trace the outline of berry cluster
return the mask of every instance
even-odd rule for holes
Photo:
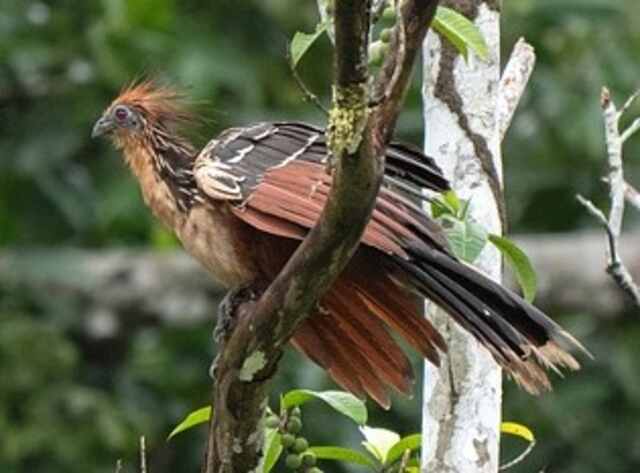
[[[286,455],[285,460],[285,464],[287,468],[298,473],[323,473],[316,465],[317,459],[315,453],[309,450],[309,446],[308,442],[303,436],[299,435],[302,429],[301,411],[299,407],[294,407],[286,412],[283,419],[275,415],[271,415],[267,418],[266,423],[267,427],[280,429],[281,437],[281,443],[284,449]]]
[[[380,32],[378,40],[372,42],[369,46],[368,57],[369,55],[369,65],[377,67],[383,63],[385,57],[388,53],[390,48],[389,44],[391,39],[396,18],[396,11],[393,6],[389,6],[382,12],[382,21],[385,26]]]

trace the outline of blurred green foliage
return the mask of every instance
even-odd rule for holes
[[[296,30],[311,31],[316,21],[315,3],[278,0],[210,1],[144,0],[58,1],[0,0],[0,246],[78,245],[82,246],[147,245],[162,248],[176,244],[153,221],[140,200],[136,186],[110,147],[88,139],[92,124],[121,86],[147,73],[186,87],[209,123],[193,137],[201,143],[228,125],[281,117],[323,122],[323,116],[303,101],[290,75],[285,56],[287,41]],[[138,434],[148,437],[151,472],[195,471],[200,460],[202,437],[193,432],[166,444],[164,438],[182,415],[205,403],[209,395],[207,370],[212,354],[210,328],[180,329],[144,324],[121,330],[116,339],[97,340],[86,337],[84,312],[55,295],[0,288],[0,469],[6,473],[113,472],[118,457],[135,464]],[[514,231],[566,231],[593,223],[574,201],[576,191],[601,199],[605,191],[599,179],[604,169],[602,133],[598,101],[601,85],[608,84],[620,102],[639,84],[640,14],[636,0],[521,0],[505,3],[504,37],[505,53],[521,34],[536,46],[540,61],[504,148],[508,204]],[[640,465],[640,355],[637,349],[640,329],[634,320],[593,321],[585,314],[565,314],[564,323],[591,348],[597,357],[582,373],[556,382],[556,393],[534,400],[506,382],[505,419],[522,422],[534,430],[540,443],[520,471],[557,471],[581,473],[636,471]],[[305,414],[306,435],[314,444],[357,443],[360,437],[352,426],[337,417],[329,430],[324,410],[311,404]],[[318,369],[289,352],[274,389],[333,387]],[[390,413],[371,408],[371,425],[390,428],[404,434],[419,431],[418,400],[397,399]],[[303,60],[299,69],[309,86],[327,101],[330,76],[330,48],[325,38]],[[422,139],[419,87],[412,88],[398,134],[418,144]],[[639,139],[627,146],[627,176],[640,183]],[[515,450],[505,441],[505,458],[513,458]]]

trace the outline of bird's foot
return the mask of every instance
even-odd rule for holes
[[[218,307],[218,315],[216,325],[213,332],[213,337],[219,348],[229,338],[237,322],[236,317],[237,310],[240,305],[257,300],[262,293],[259,286],[255,284],[247,284],[249,285],[240,286],[227,292]],[[210,376],[215,379],[215,372],[217,364],[218,356],[216,356],[209,370]]]

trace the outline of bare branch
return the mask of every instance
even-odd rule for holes
[[[622,161],[622,142],[619,131],[619,122],[620,116],[607,88],[603,88],[602,92],[601,99],[605,129],[605,135],[608,158],[609,173],[608,180],[610,188],[611,209],[609,215],[609,226],[616,237],[620,235],[621,230],[624,210],[624,187]]]
[[[139,444],[140,466],[140,473],[147,473],[147,467],[146,448],[146,444],[145,437],[141,436],[139,440]]]
[[[633,104],[640,96],[640,89],[638,89],[629,97],[622,107],[619,112],[619,117],[621,117]]]
[[[640,211],[640,192],[627,182],[625,180],[625,197],[627,202],[638,210]]]
[[[636,305],[640,307],[640,290],[634,282],[630,273],[619,257],[618,242],[619,237],[615,233],[603,212],[599,209],[590,201],[586,199],[582,196],[578,194],[577,199],[587,210],[592,215],[603,225],[607,234],[608,242],[609,261],[606,270],[611,276],[619,287],[626,293]]]
[[[602,224],[606,231],[609,245],[609,254],[612,262],[618,260],[617,239],[616,235],[609,223],[604,213],[589,200],[578,194],[576,197],[579,202],[583,205],[588,212]]]
[[[623,144],[625,142],[639,130],[640,130],[640,118],[636,118],[632,124],[622,133],[621,140]]]
[[[356,250],[373,208],[384,170],[384,152],[398,116],[417,53],[436,9],[439,0],[406,0],[402,5],[400,19],[391,43],[391,52],[381,75],[388,93],[376,109],[370,110],[369,78],[367,57],[371,7],[371,0],[342,0],[335,2],[334,25],[336,51],[333,99],[327,130],[329,147],[334,166],[332,189],[324,209],[318,221],[278,276],[263,293],[260,286],[241,291],[226,301],[224,317],[229,329],[222,331],[215,373],[213,404],[214,417],[211,423],[205,473],[246,472],[256,468],[262,444],[263,430],[259,423],[263,417],[268,383],[276,369],[283,348],[304,318],[312,313],[319,299],[335,280]]]
[[[640,119],[635,120],[629,128],[621,134],[619,128],[619,123],[623,113],[640,94],[636,92],[627,100],[622,109],[618,110],[607,88],[603,88],[601,98],[605,130],[605,135],[608,158],[609,174],[606,180],[610,188],[610,194],[611,206],[608,219],[592,202],[579,195],[577,197],[580,202],[604,227],[607,234],[609,259],[606,270],[618,285],[631,299],[640,308],[640,288],[635,284],[631,275],[619,256],[619,240],[622,228],[625,200],[635,196],[631,187],[625,183],[623,171],[623,143],[640,128]]]
[[[522,38],[520,38],[514,48],[500,80],[500,91],[498,95],[497,115],[499,130],[499,138],[502,142],[509,128],[514,114],[524,92],[535,65],[536,59],[534,48]]]

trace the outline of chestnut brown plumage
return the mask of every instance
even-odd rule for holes
[[[426,297],[441,307],[489,351],[498,363],[529,392],[536,393],[551,386],[544,369],[579,368],[578,363],[565,349],[581,346],[575,339],[535,307],[463,263],[452,254],[438,224],[421,211],[422,188],[441,193],[450,187],[433,160],[411,146],[392,142],[387,149],[384,183],[360,246],[347,268],[320,302],[318,311],[299,327],[291,343],[327,371],[338,384],[359,396],[369,395],[382,406],[389,407],[389,386],[407,395],[411,392],[412,373],[409,361],[390,334],[390,328],[435,365],[447,348],[443,339],[428,320],[420,315],[420,299]],[[327,164],[326,136],[322,129],[306,124],[293,122],[262,123],[224,131],[198,152],[183,136],[180,129],[193,119],[178,92],[146,82],[125,89],[95,124],[93,136],[109,135],[138,179],[145,202],[163,223],[174,230],[186,249],[207,268],[214,278],[228,288],[272,280],[317,220],[332,186]]]

